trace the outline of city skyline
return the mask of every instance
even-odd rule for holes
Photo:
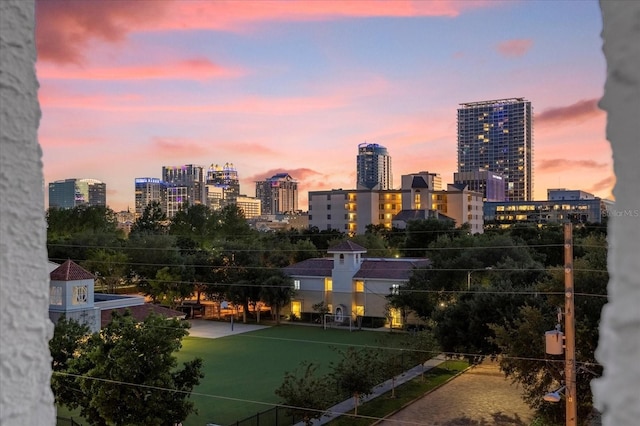
[[[400,176],[425,170],[441,174],[443,183],[451,183],[456,169],[456,113],[461,103],[516,97],[529,99],[534,109],[534,199],[545,199],[547,188],[581,189],[609,199],[614,182],[610,147],[605,136],[606,114],[597,108],[607,73],[602,52],[600,11],[597,1],[565,2],[477,2],[256,2],[229,3],[209,1],[190,3],[170,1],[134,2],[73,2],[56,0],[37,3],[37,32],[39,95],[42,111],[39,133],[45,183],[68,178],[94,178],[106,183],[108,206],[117,211],[134,207],[134,180],[139,177],[161,177],[161,166],[233,163],[238,171],[242,193],[255,196],[255,182],[285,171],[299,182],[300,208],[306,209],[308,191],[356,188],[356,156],[359,143],[376,143],[386,147],[392,159],[395,182]]]

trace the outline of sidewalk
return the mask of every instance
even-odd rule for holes
[[[355,402],[353,397],[348,399],[329,408],[325,414],[318,420],[313,421],[313,426],[319,426],[327,423],[354,409],[355,407]],[[446,360],[442,355],[429,360],[424,363],[424,369],[418,365],[396,377],[395,382],[396,387],[417,377],[423,373],[437,366]],[[367,402],[392,390],[393,382],[391,378],[383,383],[375,387],[370,395],[361,398],[359,404]],[[294,426],[304,426],[303,421]]]

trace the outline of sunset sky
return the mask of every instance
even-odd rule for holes
[[[451,182],[456,168],[456,113],[459,103],[524,96],[534,108],[534,198],[546,199],[546,188],[581,189],[609,199],[614,184],[610,146],[605,137],[606,114],[597,107],[607,72],[602,50],[600,9],[596,0],[566,1],[397,0],[311,1],[116,0],[92,1],[38,0],[37,5],[37,69],[42,117],[39,131],[45,183],[66,178],[96,178],[107,184],[107,205],[117,211],[134,208],[134,178],[161,177],[162,166],[234,164],[241,178],[241,193],[255,197],[255,181],[286,171],[299,182],[300,208],[307,210],[307,191],[355,187],[357,145],[364,142],[385,145],[392,158],[394,186],[399,187],[401,175],[421,171],[441,173],[443,183]]]

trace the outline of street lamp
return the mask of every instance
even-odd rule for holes
[[[480,271],[484,271],[494,269],[491,267],[485,267],[485,268],[469,270],[467,273],[467,290],[470,291],[471,279],[471,275],[473,272]]]

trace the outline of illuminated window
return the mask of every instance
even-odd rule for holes
[[[300,280],[296,280],[292,281],[294,282],[294,289],[296,290],[300,290]]]
[[[358,316],[364,316],[364,306],[362,305],[356,305],[355,308],[355,315]]]
[[[356,281],[355,282],[355,291],[358,292],[364,292],[364,281],[358,280]]]
[[[332,279],[330,278],[325,278],[325,291],[327,292],[332,291]]]
[[[399,294],[399,284],[392,284],[391,289],[391,293],[392,295],[396,295]]]
[[[291,311],[296,317],[300,318],[301,312],[301,302],[299,301],[292,301],[291,304]]]

